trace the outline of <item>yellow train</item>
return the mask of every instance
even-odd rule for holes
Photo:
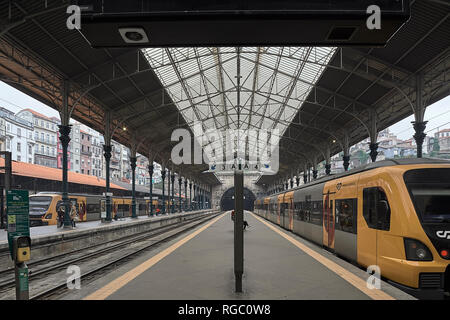
[[[29,207],[30,226],[53,225],[57,225],[57,209],[62,202],[62,197],[61,193],[42,192],[30,196]],[[80,221],[87,221],[100,220],[100,201],[103,196],[76,194],[69,194],[69,198],[71,202],[77,210]],[[127,217],[131,216],[131,197],[112,197],[112,218]],[[137,215],[147,215],[149,212],[149,199],[136,198],[136,211]],[[159,204],[158,200],[153,199],[153,212],[156,214]]]
[[[419,159],[403,159],[376,162],[343,174],[325,177],[301,186],[295,189],[260,199],[255,200],[255,213],[307,239],[312,241],[365,268],[374,265],[379,267],[383,278],[405,291],[422,298],[441,298],[450,293],[450,162],[441,160]]]

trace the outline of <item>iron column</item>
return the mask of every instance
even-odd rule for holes
[[[349,166],[350,162],[349,163],[350,159],[350,156],[348,155],[344,155],[343,158],[343,162],[344,170],[347,171],[348,171]]]
[[[192,190],[193,194],[192,199],[192,210],[194,210],[195,212],[196,208],[196,187],[195,183],[193,183],[193,187]]]
[[[171,175],[170,168],[168,168],[168,186],[167,203],[167,213],[170,214],[171,212],[171,204],[170,200],[171,194],[170,196],[171,184]]]
[[[375,162],[376,160],[376,158],[378,154],[377,150],[378,146],[378,143],[370,143],[369,145],[370,151],[370,155],[372,162]]]
[[[111,153],[112,147],[109,145],[104,145],[103,147],[104,151],[106,175],[105,179],[106,181],[105,189],[106,195],[106,221],[111,221],[111,200],[108,194],[110,190],[110,163]]]
[[[173,171],[172,174],[171,179],[172,187],[171,204],[171,213],[175,213],[175,208],[174,197],[175,181],[175,175]]]
[[[137,158],[135,157],[130,157],[130,164],[132,171],[132,218],[137,218],[136,211],[136,207],[135,188],[135,176],[136,164]]]
[[[199,196],[200,210],[203,210],[204,208],[204,197],[203,195],[204,191],[202,187],[200,187],[199,192]]]
[[[331,173],[331,164],[327,163],[325,166],[326,171],[326,175],[330,175]]]
[[[63,153],[62,164],[62,178],[63,182],[62,199],[63,206],[65,207],[64,222],[64,228],[71,228],[72,226],[70,215],[70,203],[68,195],[68,171],[67,160],[68,162],[67,155],[68,145],[70,141],[70,137],[69,136],[71,128],[70,125],[59,125],[60,139],[62,146]]]
[[[181,196],[182,188],[182,180],[181,175],[178,180],[179,184],[179,213],[183,212],[182,211],[182,200]]]
[[[184,201],[185,199],[184,207],[184,211],[187,211],[187,193],[188,195],[187,189],[188,181],[187,183],[187,178],[185,178],[184,183],[185,190],[185,194]]]
[[[150,178],[150,187],[149,200],[150,198],[149,207],[149,216],[152,216],[153,214],[153,206],[152,202],[153,194],[153,184],[152,179],[154,168],[153,164],[152,164],[148,166]]]
[[[189,184],[190,191],[189,194],[189,211],[192,211],[192,181],[190,181]]]
[[[422,158],[423,148],[423,143],[426,136],[424,132],[426,127],[427,121],[422,122],[418,122],[414,121],[412,122],[415,132],[413,136],[416,141],[417,149],[417,158]]]
[[[244,253],[243,224],[243,207],[244,203],[243,198],[243,191],[244,181],[243,172],[240,170],[235,171],[234,177],[235,195],[235,210],[234,233],[234,262],[235,284],[235,292],[242,292],[242,280],[244,265],[243,267]]]
[[[163,166],[161,173],[162,183],[162,208],[161,213],[164,214],[165,214],[165,182],[166,170]]]

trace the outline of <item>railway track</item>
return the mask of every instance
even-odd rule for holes
[[[100,273],[104,273],[111,269],[132,259],[139,254],[178,235],[198,226],[220,214],[220,212],[213,212],[203,216],[192,219],[173,225],[160,227],[156,229],[131,236],[124,237],[108,243],[104,245],[96,245],[56,256],[50,258],[32,262],[28,265],[30,272],[29,279],[30,299],[44,299],[55,298],[61,295],[63,290],[67,289],[67,285],[66,280],[68,276],[66,272],[68,266],[73,265],[79,266],[81,270],[81,280],[90,281],[98,277]],[[13,275],[14,270],[4,270],[0,272],[0,300],[11,299],[15,299],[15,283]],[[8,272],[11,276],[5,277]]]
[[[106,251],[108,247],[113,246],[117,243],[123,243],[123,241],[127,239],[133,241],[132,237],[134,237],[138,240],[141,235],[146,236],[150,234],[154,234],[160,231],[163,232],[166,228],[170,226],[174,226],[174,224],[164,226],[159,226],[154,228],[150,230],[143,231],[136,233],[132,236],[127,236],[121,237],[105,243],[100,243],[91,245],[78,249],[73,250],[69,252],[53,255],[51,257],[33,260],[27,263],[29,270],[34,270],[34,268],[44,265],[47,263],[49,264],[55,261],[58,263],[65,259],[65,257],[72,256],[77,254],[84,255],[89,252],[98,250],[101,248],[105,248]],[[5,269],[0,269],[0,293],[2,288],[9,283],[14,283],[14,279],[8,279],[9,275],[14,274],[14,267],[10,267]],[[9,251],[0,254],[0,259],[7,260],[11,260]],[[38,245],[40,249],[47,247],[55,245],[51,243],[47,244]],[[68,240],[62,240],[57,244],[62,244],[73,241],[73,239]],[[188,219],[182,222],[187,222],[192,221],[197,218],[192,219]]]

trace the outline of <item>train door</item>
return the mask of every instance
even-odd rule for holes
[[[293,231],[293,224],[294,208],[293,197],[291,197],[289,207],[289,230]]]
[[[357,259],[360,264],[364,266],[377,265],[377,229],[375,228],[376,222],[376,212],[372,209],[375,205],[373,199],[369,195],[371,187],[364,187],[366,188],[359,187],[358,193],[359,197],[358,205],[357,240]]]
[[[79,200],[78,204],[79,212],[78,210],[79,221],[86,221],[87,219],[87,205],[86,203],[87,199],[82,197],[81,197],[77,200]]]
[[[71,206],[70,210],[72,209],[72,207],[75,207],[77,214],[78,218],[80,213],[79,207],[78,200],[77,198],[69,198],[70,204],[71,202]],[[68,211],[70,212],[72,211],[70,211]]]
[[[390,247],[389,238],[385,238],[387,233],[388,235],[390,228],[391,210],[385,190],[381,187],[377,186],[370,186],[372,187],[367,187],[362,190],[363,201],[362,206],[362,220],[364,220],[364,234],[358,231],[358,263],[360,260],[363,265],[377,265],[383,269],[385,261],[378,259],[378,257],[383,257],[382,251]]]
[[[276,215],[277,213],[277,224],[280,225],[281,218],[280,214],[281,216],[281,202],[279,197],[277,200]]]
[[[286,225],[288,221],[287,217],[289,209],[288,207],[288,203],[282,202],[280,205],[280,226],[284,227],[282,228],[287,228],[287,225]]]
[[[324,195],[323,202],[323,245],[331,249],[334,249],[335,231],[335,227],[334,204],[334,193],[330,193],[328,189]]]

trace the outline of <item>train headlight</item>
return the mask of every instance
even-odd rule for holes
[[[432,261],[433,257],[430,251],[426,246],[426,245],[419,241],[414,239],[405,238],[404,240],[406,259],[412,261]]]
[[[418,258],[419,257],[422,261],[426,256],[427,254],[425,250],[421,248],[420,248],[416,250],[416,254]]]

